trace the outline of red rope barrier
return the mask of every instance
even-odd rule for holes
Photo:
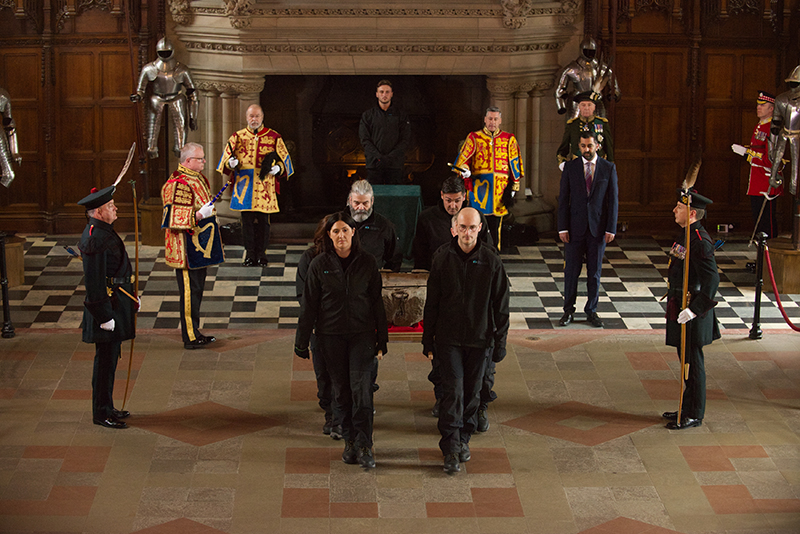
[[[787,315],[784,309],[780,299],[779,292],[777,288],[771,263],[768,247],[765,244],[765,256],[774,294],[780,311],[786,323],[790,326],[792,330],[800,332],[800,327],[793,324]]]

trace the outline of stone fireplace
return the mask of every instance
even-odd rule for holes
[[[534,219],[539,228],[548,222],[540,217],[550,211],[557,192],[558,173],[553,155],[563,129],[563,118],[556,115],[552,92],[555,74],[576,50],[564,52],[566,44],[576,37],[577,1],[539,2],[534,0],[460,1],[447,0],[431,3],[398,3],[342,2],[331,8],[329,3],[239,0],[189,2],[174,0],[168,2],[176,24],[171,32],[184,62],[192,69],[200,94],[200,129],[193,135],[213,158],[218,158],[229,134],[243,127],[245,108],[256,102],[265,107],[265,122],[292,143],[293,156],[297,158],[295,180],[286,185],[295,209],[340,203],[349,181],[363,171],[363,154],[356,134],[360,112],[375,104],[375,82],[386,77],[395,83],[395,98],[411,116],[414,139],[405,167],[410,179],[423,186],[425,200],[431,203],[462,138],[482,126],[483,109],[494,104],[503,111],[503,129],[515,133],[523,153],[526,191],[533,202],[519,202],[514,214]],[[221,176],[209,172],[213,187],[221,187]]]

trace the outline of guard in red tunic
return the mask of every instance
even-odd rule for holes
[[[771,93],[760,91],[757,98],[757,105],[756,110],[759,121],[752,134],[750,145],[746,147],[734,143],[731,148],[735,153],[746,157],[750,165],[749,180],[747,194],[751,200],[751,208],[754,221],[757,225],[756,232],[765,232],[769,238],[777,236],[778,230],[774,206],[776,198],[783,193],[783,185],[773,189],[769,183],[773,164],[770,158],[771,147],[769,142],[775,98]]]

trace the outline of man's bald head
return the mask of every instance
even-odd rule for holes
[[[480,215],[476,209],[469,207],[465,207],[456,215],[456,230],[458,237],[458,244],[463,251],[468,253],[474,249],[478,242],[478,238],[482,225]]]

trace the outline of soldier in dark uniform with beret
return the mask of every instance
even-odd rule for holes
[[[706,396],[706,380],[703,347],[721,337],[714,309],[717,303],[714,299],[718,288],[720,279],[714,255],[714,243],[701,223],[706,207],[713,202],[691,189],[683,192],[673,211],[676,223],[685,229],[689,225],[689,264],[688,287],[689,299],[686,309],[681,309],[682,301],[684,262],[687,261],[685,244],[686,240],[685,230],[671,248],[668,272],[668,297],[666,319],[666,345],[678,347],[678,356],[681,351],[681,325],[686,323],[686,339],[685,362],[689,367],[682,400],[681,421],[677,421],[678,412],[665,412],[661,416],[668,420],[667,428],[680,430],[701,425],[704,417]]]
[[[93,189],[92,193],[77,203],[85,207],[89,219],[78,246],[82,255],[86,293],[83,319],[81,325],[83,332],[82,341],[96,344],[92,382],[92,407],[94,424],[117,429],[128,427],[122,419],[131,415],[128,411],[114,409],[113,401],[113,388],[117,364],[121,351],[121,342],[135,337],[134,315],[139,307],[139,299],[134,293],[132,282],[132,268],[123,242],[113,228],[113,223],[117,217],[117,210],[112,197],[116,187],[111,186],[99,191]]]
[[[562,163],[581,156],[579,145],[580,137],[582,132],[591,132],[597,140],[599,147],[597,151],[598,156],[612,162],[614,162],[613,147],[608,120],[595,115],[596,106],[594,98],[600,96],[590,91],[578,94],[575,99],[578,104],[579,113],[578,117],[568,120],[566,124],[563,139],[557,151],[557,156],[560,167],[563,171]]]

